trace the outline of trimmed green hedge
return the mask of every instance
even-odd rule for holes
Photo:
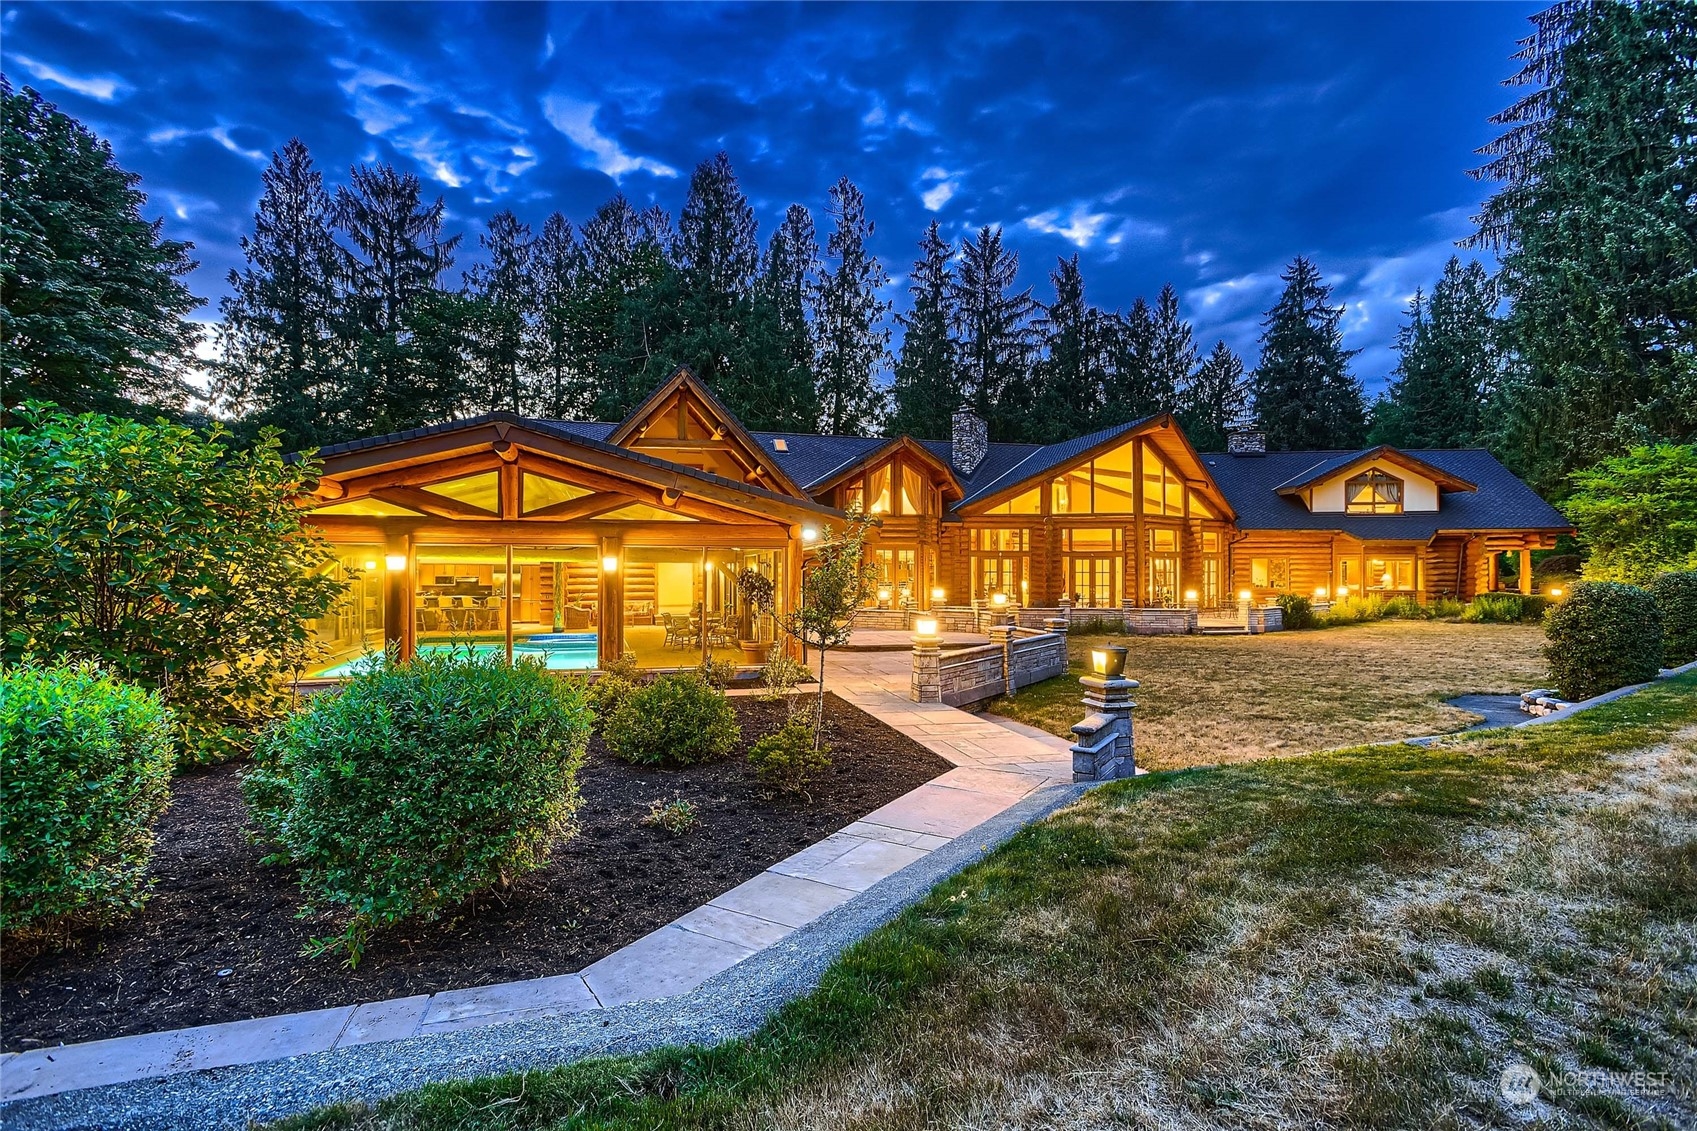
[[[1663,626],[1663,662],[1672,668],[1697,659],[1697,570],[1662,573],[1651,582],[1650,589],[1655,597]]]
[[[307,902],[302,915],[329,908],[344,917],[343,934],[315,941],[317,950],[346,950],[349,965],[357,964],[370,932],[414,916],[430,919],[478,892],[500,887],[543,864],[553,843],[569,835],[578,801],[577,779],[592,724],[583,682],[556,678],[534,663],[508,666],[501,657],[441,653],[383,665],[352,678],[341,690],[315,696],[308,706],[265,732],[256,751],[256,767],[242,782],[256,823],[279,850],[274,859],[297,867]]]
[[[1662,651],[1662,625],[1655,598],[1646,588],[1614,582],[1585,582],[1575,586],[1568,598],[1550,611],[1545,622],[1548,641],[1544,649],[1556,687],[1565,699],[1576,701],[1654,678],[1659,671]]]
[[[691,764],[725,756],[740,738],[740,727],[726,696],[695,672],[662,676],[624,696],[600,730],[609,751],[625,761],[642,764]]]
[[[120,681],[91,665],[55,668],[29,665],[0,673],[0,929],[8,932],[69,915],[101,922],[140,908],[150,888],[146,873],[153,846],[152,825],[169,804],[174,755],[175,719],[155,694]]]

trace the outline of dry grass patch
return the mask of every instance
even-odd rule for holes
[[[1243,636],[1114,637],[1082,636],[1069,642],[1073,672],[995,700],[988,709],[1070,739],[1070,727],[1082,717],[1077,677],[1086,673],[1089,648],[1111,639],[1129,647],[1127,674],[1141,682],[1135,724],[1139,765],[1159,769],[1248,761],[1263,757],[1459,730],[1478,721],[1478,717],[1445,705],[1444,700],[1466,693],[1517,693],[1547,681],[1548,669],[1539,652],[1544,640],[1540,626],[1409,621],[1382,621],[1319,631]]]

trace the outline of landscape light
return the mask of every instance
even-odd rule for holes
[[[1337,597],[1342,598],[1347,597],[1350,588],[1346,585],[1339,585],[1337,592]]]
[[[1549,590],[1549,595],[1554,598],[1560,598],[1564,591],[1559,587],[1554,587]]]
[[[1184,599],[1188,602],[1193,602],[1198,600],[1198,592],[1195,590],[1186,590],[1184,593]]]
[[[915,619],[913,627],[915,638],[925,640],[934,639],[938,633],[938,620],[933,617],[921,617]]]
[[[618,555],[607,555],[602,558],[602,564],[604,572],[610,574],[616,572],[618,567]]]
[[[945,597],[945,590],[941,587],[933,587],[931,590],[931,598],[935,601],[942,601]]]
[[[992,593],[990,600],[992,605],[999,608],[1007,605],[1008,601],[1008,597],[1006,593],[1000,592]]]
[[[1323,600],[1326,598],[1328,591],[1325,587],[1318,587],[1314,592],[1314,597],[1319,600]]]
[[[1238,597],[1240,601],[1247,601],[1252,599],[1252,593],[1249,589],[1239,590]]]
[[[385,555],[384,561],[386,569],[392,571],[401,571],[406,569],[408,560],[406,553],[391,553]]]
[[[1092,670],[1097,676],[1107,679],[1117,679],[1123,677],[1128,649],[1119,645],[1109,645],[1091,650]]]

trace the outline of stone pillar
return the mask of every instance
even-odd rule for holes
[[[1131,699],[1131,692],[1140,686],[1138,681],[1124,678],[1108,679],[1091,675],[1079,680],[1085,692],[1082,702],[1091,713],[1070,729],[1078,738],[1071,748],[1074,781],[1104,781],[1130,777],[1135,774],[1135,764],[1132,713],[1136,705]]]
[[[923,637],[915,636],[912,649],[912,669],[910,691],[910,699],[915,702],[926,703],[941,703],[940,656],[940,641],[938,637]]]
[[[1059,612],[1060,618],[1065,618],[1069,625],[1073,608],[1073,602],[1070,593],[1063,593],[1058,602]]]
[[[1002,679],[1004,691],[1011,695],[1015,692],[1011,660],[1011,647],[1013,636],[1013,627],[1011,623],[1004,622],[991,625],[987,631],[990,641],[1000,647],[1002,655]]]
[[[1064,615],[1044,619],[1044,625],[1046,631],[1064,636],[1068,633],[1070,625],[1069,619]]]
[[[1247,630],[1252,631],[1251,618],[1252,597],[1247,595],[1240,593],[1238,615]]]

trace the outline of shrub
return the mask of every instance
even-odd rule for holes
[[[1654,596],[1640,587],[1615,582],[1588,582],[1577,585],[1565,602],[1555,608],[1546,619],[1546,655],[1556,687],[1568,700],[1582,700],[1619,687],[1650,680],[1658,673],[1662,649],[1662,627]]]
[[[602,737],[611,753],[625,761],[643,764],[691,764],[724,756],[740,738],[740,728],[727,698],[694,672],[662,676],[626,696],[603,726]]]
[[[779,730],[757,741],[749,751],[748,759],[760,781],[769,788],[778,792],[805,795],[807,784],[815,774],[829,765],[829,744],[815,741],[814,728],[805,716],[792,716]]]
[[[1288,630],[1306,630],[1320,627],[1320,622],[1314,611],[1310,598],[1295,594],[1286,593],[1278,595],[1276,602],[1282,613],[1283,629]]]
[[[243,781],[255,822],[279,850],[274,858],[297,866],[306,900],[303,916],[328,907],[346,920],[342,935],[314,941],[316,951],[344,949],[350,966],[357,964],[370,932],[414,916],[427,919],[481,891],[502,886],[543,863],[552,842],[569,833],[578,798],[576,779],[591,726],[582,682],[559,679],[533,663],[509,666],[498,656],[426,654],[357,674],[339,691],[315,696],[307,707],[266,731],[256,750],[256,767]]]
[[[697,667],[696,672],[704,681],[716,690],[723,691],[735,680],[736,666],[732,662],[719,660],[708,657]]]
[[[1672,667],[1697,659],[1697,571],[1680,571],[1661,574],[1649,586],[1656,600],[1663,627],[1663,662]]]
[[[1510,593],[1486,593],[1476,596],[1462,612],[1461,619],[1470,623],[1501,623],[1535,622],[1541,619],[1550,602],[1545,597]]]
[[[1384,614],[1384,601],[1376,596],[1364,597],[1349,596],[1336,600],[1331,606],[1319,619],[1322,625],[1340,625],[1360,623],[1370,620],[1380,619]]]
[[[1465,606],[1459,599],[1449,596],[1434,598],[1429,607],[1429,612],[1432,617],[1438,619],[1452,619],[1463,618],[1465,611]]]
[[[1399,595],[1383,600],[1380,614],[1383,618],[1419,620],[1429,619],[1432,614],[1415,597],[1407,595]]]
[[[767,701],[780,701],[791,695],[796,687],[808,674],[804,666],[794,659],[786,652],[774,649],[762,671],[763,690],[760,699]]]
[[[595,724],[599,726],[610,720],[620,703],[639,686],[640,674],[633,654],[626,653],[600,673],[589,687],[588,698]]]
[[[644,825],[660,828],[674,836],[681,835],[694,825],[697,819],[696,808],[692,803],[683,799],[675,798],[669,802],[651,801],[648,812],[641,820]]]
[[[15,664],[28,654],[53,661],[95,660],[127,681],[158,691],[179,725],[185,761],[208,763],[246,752],[256,729],[289,708],[292,680],[320,650],[305,623],[330,611],[345,586],[322,569],[335,558],[327,543],[303,524],[298,502],[317,478],[316,462],[285,462],[276,435],[269,431],[244,450],[216,425],[206,434],[163,422],[146,424],[94,415],[75,416],[28,407],[17,411],[20,426],[0,431],[0,512],[6,515],[6,569],[0,573],[0,624],[4,625],[3,660]]]
[[[7,932],[67,916],[103,921],[140,907],[150,886],[146,874],[153,843],[151,825],[169,804],[169,781],[173,766],[173,717],[155,694],[124,683],[88,664],[63,669],[28,665],[0,674],[0,928]]]

